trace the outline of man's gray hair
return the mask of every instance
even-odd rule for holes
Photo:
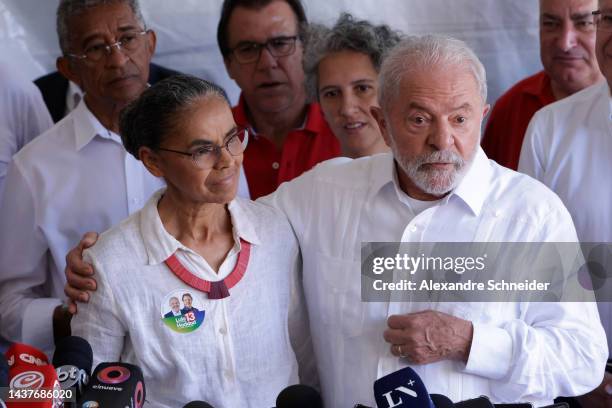
[[[69,53],[70,39],[70,35],[68,23],[71,18],[80,14],[91,8],[103,5],[115,3],[125,3],[131,8],[136,18],[143,28],[147,28],[141,11],[140,5],[138,0],[61,0],[57,10],[57,16],[56,25],[60,48],[63,54]]]
[[[321,25],[311,24],[306,33],[305,39],[304,70],[306,77],[306,88],[311,99],[314,100],[318,99],[318,67],[320,62],[329,54],[347,50],[364,54],[369,57],[374,68],[378,72],[386,52],[399,42],[402,37],[402,33],[393,30],[386,25],[375,25],[365,20],[356,20],[350,13],[343,13],[332,28]]]
[[[428,71],[435,68],[444,69],[451,67],[463,66],[468,68],[473,75],[479,88],[483,103],[486,103],[487,95],[487,85],[485,68],[476,55],[463,41],[451,37],[436,35],[427,35],[419,37],[415,36],[407,37],[389,52],[382,65],[379,77],[379,101],[382,108],[386,109],[391,101],[398,96],[402,79],[409,73],[423,70]]]

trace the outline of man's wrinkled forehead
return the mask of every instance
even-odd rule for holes
[[[109,32],[119,34],[125,32],[144,29],[141,23],[138,19],[129,5],[125,3],[110,3],[92,7],[82,12],[71,17],[68,21],[68,26],[71,39],[81,42],[85,42],[92,38]]]
[[[586,15],[591,15],[589,14],[597,8],[597,0],[540,0],[539,3],[540,17],[565,17],[561,14],[569,13],[570,18],[574,19],[578,19],[582,18]]]
[[[286,35],[297,35],[299,30],[298,18],[294,11],[289,4],[283,1],[272,1],[266,4],[256,7],[237,6],[232,12],[230,16],[227,30],[229,44],[235,44],[246,41],[266,41],[270,37]]]

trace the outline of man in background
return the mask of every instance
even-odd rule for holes
[[[280,183],[293,179],[320,162],[340,155],[340,144],[329,128],[317,103],[307,103],[302,62],[303,53],[302,28],[307,22],[304,10],[299,0],[226,0],[223,4],[217,35],[218,43],[228,73],[241,89],[240,101],[233,111],[236,124],[250,129],[249,144],[245,152],[243,165],[251,197],[255,199],[273,192]]]
[[[608,252],[612,241],[612,184],[604,180],[612,171],[612,61],[612,0],[599,0],[599,11],[595,14],[597,26],[596,55],[602,73],[606,80],[592,86],[563,100],[550,105],[535,114],[528,127],[519,162],[519,170],[538,179],[557,193],[572,215],[581,242],[605,243]],[[591,408],[608,407],[612,405],[612,373],[602,373],[603,382],[595,391],[579,399],[583,406]],[[600,316],[607,336],[609,357],[612,358],[612,303],[609,298],[598,302]],[[612,293],[612,281],[608,276],[599,293]],[[611,266],[608,260],[607,271],[609,275]]]
[[[595,27],[591,12],[596,9],[597,4],[596,0],[540,0],[540,53],[544,70],[519,82],[498,99],[494,106],[488,121],[482,142],[482,146],[488,157],[509,168],[516,170],[526,128],[533,114],[544,106],[573,94],[603,79],[598,67],[595,52]]]

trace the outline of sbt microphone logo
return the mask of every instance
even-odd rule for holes
[[[80,369],[75,366],[67,365],[65,366],[60,366],[57,370],[58,379],[61,385],[61,389],[68,389],[73,387],[77,388],[80,394],[83,390],[84,386],[88,384],[89,378],[85,370]]]

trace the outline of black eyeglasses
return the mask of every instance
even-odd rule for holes
[[[82,54],[67,54],[67,56],[77,59],[90,61],[93,62],[99,62],[102,58],[111,54],[113,48],[117,48],[117,50],[123,50],[124,53],[129,54],[140,49],[144,42],[144,36],[150,31],[146,30],[144,31],[138,31],[126,32],[119,37],[118,41],[112,44],[100,43],[95,43],[85,48],[84,53]]]
[[[256,62],[259,58],[264,47],[269,51],[272,56],[277,57],[282,57],[290,55],[294,53],[298,36],[279,36],[268,40],[264,43],[252,42],[243,42],[239,44],[234,48],[231,51],[239,64],[246,64]]]
[[[248,142],[248,129],[239,129],[227,139],[223,145],[217,145],[211,144],[197,147],[193,152],[187,152],[164,148],[158,147],[157,150],[175,153],[191,157],[194,164],[201,169],[208,169],[214,167],[221,155],[221,149],[225,148],[231,156],[237,156],[244,152]]]
[[[595,23],[598,29],[604,31],[612,31],[612,11],[608,10],[605,11],[597,10],[592,12],[595,19]]]

